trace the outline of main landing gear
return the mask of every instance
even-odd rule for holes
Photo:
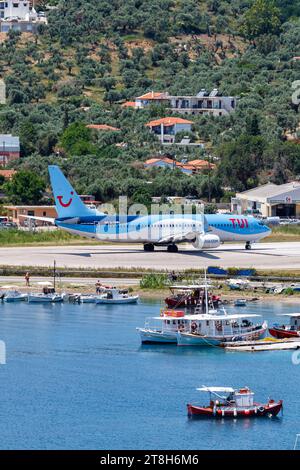
[[[178,252],[178,248],[177,245],[173,244],[169,245],[168,244],[167,251],[172,253],[176,253]]]
[[[146,243],[148,244],[144,244],[144,251],[149,252],[154,252],[154,245],[150,243]]]
[[[249,242],[246,242],[245,249],[247,250],[251,250],[251,242],[247,241]]]

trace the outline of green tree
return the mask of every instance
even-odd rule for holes
[[[92,134],[90,129],[86,127],[86,125],[80,122],[75,122],[70,125],[63,133],[60,140],[60,146],[67,152],[74,155],[82,155],[94,152],[94,148],[91,141],[92,137]]]
[[[31,171],[21,170],[16,173],[11,180],[4,184],[3,187],[5,193],[9,199],[13,204],[40,204],[42,200],[44,192],[46,187],[45,182],[41,177]]]
[[[274,34],[278,34],[280,30],[281,22],[281,12],[279,8],[275,5],[273,0],[255,0],[253,4],[249,10],[245,14],[243,20],[242,31],[246,38],[252,40],[262,35]]]

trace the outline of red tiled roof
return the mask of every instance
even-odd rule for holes
[[[166,99],[168,98],[166,94],[167,93],[160,92],[156,92],[150,91],[152,92],[149,92],[136,98],[136,99],[141,100],[161,100]]]
[[[216,165],[205,160],[196,159],[188,162],[188,165],[191,165],[195,167],[209,167],[214,168]]]
[[[156,120],[151,121],[146,124],[147,127],[152,127],[160,125],[168,126],[178,124],[193,124],[193,121],[190,121],[185,119],[174,117],[165,117],[167,118],[163,118]]]
[[[16,175],[16,170],[0,170],[0,175],[7,179],[11,179],[14,175],[15,173]]]
[[[176,165],[179,163],[167,157],[162,157],[160,158],[153,158],[146,161],[145,164],[148,165],[159,162],[161,161],[166,163],[173,164],[175,163]]]
[[[116,131],[117,131],[121,130],[117,128],[109,125],[103,124],[90,124],[86,126],[88,128],[98,130]]]
[[[135,108],[136,106],[136,105],[135,101],[128,101],[126,102],[125,102],[120,106],[125,107],[130,107]]]

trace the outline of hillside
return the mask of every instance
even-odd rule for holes
[[[299,121],[298,104],[292,102],[293,82],[299,79],[300,62],[293,59],[300,55],[300,2],[256,0],[184,0],[74,1],[49,2],[58,8],[48,12],[48,26],[41,26],[38,35],[11,33],[0,37],[0,72],[6,83],[8,100],[0,111],[0,132],[20,135],[22,156],[19,166],[38,173],[45,179],[47,164],[57,162],[70,175],[79,191],[94,194],[97,199],[107,201],[125,193],[135,201],[149,201],[149,196],[187,194],[206,198],[209,192],[216,199],[229,199],[230,191],[241,190],[270,180],[281,183],[300,174],[300,151],[298,143],[286,141],[286,135],[296,133]],[[224,95],[240,97],[236,112],[226,117],[193,116],[195,138],[205,142],[207,150],[218,164],[218,169],[211,175],[186,176],[176,170],[144,170],[142,162],[163,150],[157,140],[144,126],[148,120],[166,116],[166,108],[153,106],[146,110],[123,109],[121,103],[151,90],[168,92],[172,94],[197,94],[202,87],[210,90],[217,87]],[[169,147],[168,152],[180,159],[207,158],[205,150],[194,149],[188,150]],[[82,132],[89,123],[107,124],[120,128],[120,132]],[[65,145],[71,138],[73,145]]]

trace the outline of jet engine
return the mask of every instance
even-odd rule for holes
[[[193,243],[194,248],[198,249],[199,250],[217,248],[221,243],[220,239],[217,235],[211,234],[202,234],[204,235],[199,235]]]

